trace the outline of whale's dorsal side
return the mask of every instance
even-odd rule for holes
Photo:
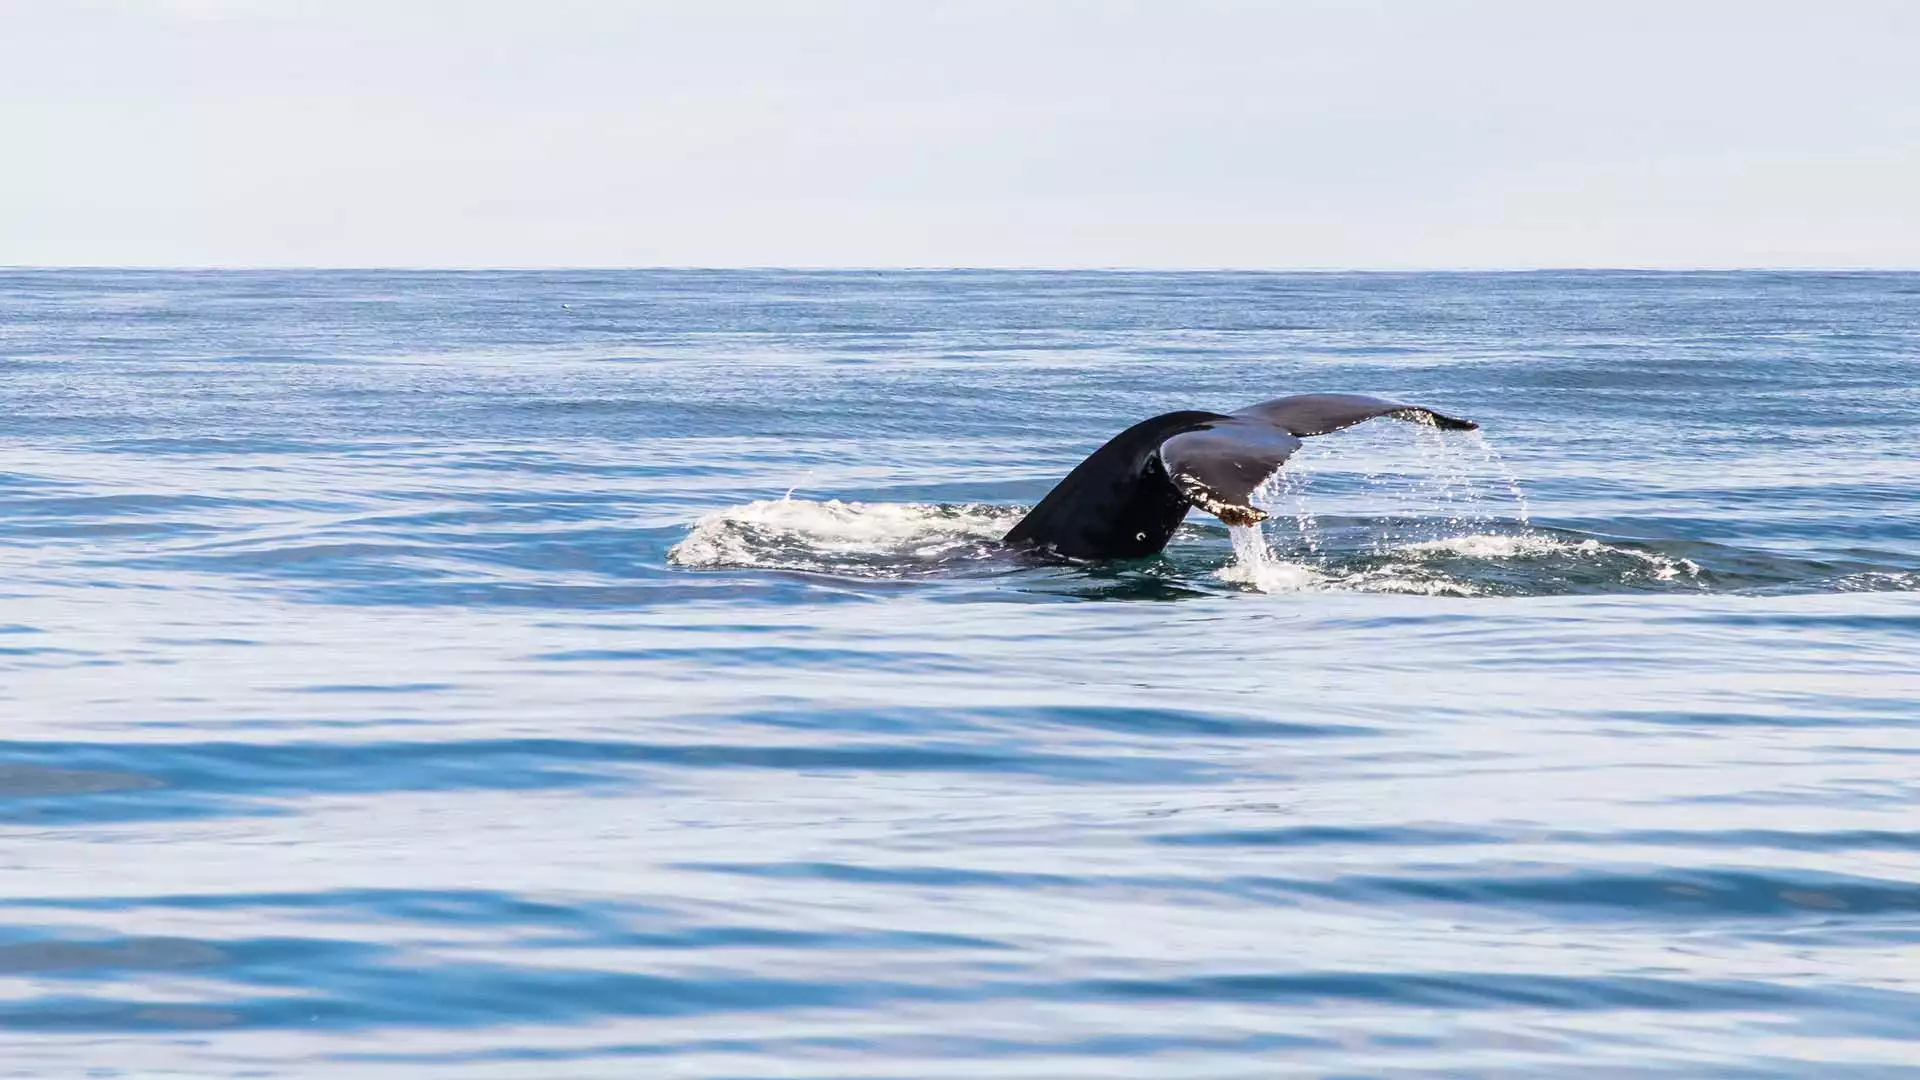
[[[1388,417],[1451,430],[1472,430],[1479,425],[1419,406],[1355,394],[1312,394],[1273,399],[1226,414],[1198,411],[1171,412],[1138,423],[1111,439],[1083,461],[1004,537],[1004,542],[1071,558],[1093,559],[1140,558],[1162,551],[1191,507],[1197,507],[1233,525],[1252,525],[1267,515],[1251,505],[1251,495],[1280,469],[1305,437],[1321,435],[1377,417]]]

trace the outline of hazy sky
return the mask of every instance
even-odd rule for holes
[[[326,265],[947,265],[1334,267],[1706,266],[1920,266],[1920,0],[1477,2],[1470,0],[847,0],[620,2],[613,0],[0,0],[0,264]]]

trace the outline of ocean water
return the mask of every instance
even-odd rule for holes
[[[1920,275],[562,272],[0,272],[0,1077],[1912,1077],[1920,1065]],[[1320,389],[1393,395],[1481,421],[1478,435],[1380,421],[1310,442],[1264,497],[1274,514],[1259,534],[1193,516],[1163,558],[1118,565],[1052,564],[1002,552],[992,541],[1088,451],[1135,419]]]

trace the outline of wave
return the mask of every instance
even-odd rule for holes
[[[1604,541],[1593,537],[1570,538],[1519,525],[1519,531],[1503,533],[1480,532],[1404,543],[1376,542],[1367,550],[1321,552],[1306,561],[1291,561],[1276,554],[1257,530],[1233,528],[1234,560],[1217,573],[1222,580],[1264,592],[1313,590],[1379,592],[1437,596],[1511,595],[1585,591],[1626,591],[1658,586],[1698,587],[1707,579],[1703,567],[1693,559]]]

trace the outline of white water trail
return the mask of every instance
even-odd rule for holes
[[[1254,493],[1253,503],[1273,514],[1276,521],[1281,515],[1291,517],[1298,535],[1300,548],[1309,556],[1317,556],[1322,546],[1318,520],[1307,501],[1311,485],[1311,473],[1282,468],[1276,476]]]
[[[1407,443],[1384,429],[1374,440],[1325,445],[1286,468],[1255,492],[1253,502],[1271,515],[1272,539],[1258,526],[1228,528],[1235,556],[1218,574],[1221,579],[1267,592],[1320,588],[1475,596],[1480,586],[1449,573],[1443,560],[1460,557],[1505,560],[1589,554],[1530,529],[1526,497],[1514,475],[1478,432],[1458,433],[1423,427],[1415,434],[1415,462],[1407,461]],[[1332,549],[1311,496],[1317,471],[1336,477],[1344,473],[1360,480],[1360,491],[1335,498],[1355,500],[1354,510],[1373,523],[1362,543],[1372,558],[1357,564]],[[1688,569],[1655,567],[1657,577]]]
[[[808,469],[803,475],[799,481],[787,489],[781,501],[786,502],[791,502],[795,493],[801,486],[810,481],[814,474],[814,470]]]
[[[1480,431],[1456,433],[1425,426],[1420,430],[1419,453],[1421,467],[1417,474],[1405,478],[1414,504],[1407,509],[1416,522],[1415,535],[1403,536],[1391,529],[1382,538],[1375,551],[1385,552],[1406,544],[1452,536],[1477,535],[1518,526],[1522,533],[1530,531],[1529,505],[1516,477]]]
[[[1322,576],[1311,567],[1278,559],[1269,546],[1261,526],[1228,526],[1234,559],[1216,573],[1221,580],[1250,587],[1264,593],[1299,591],[1313,587],[1321,582]]]
[[[1467,444],[1477,450],[1483,465],[1494,474],[1514,503],[1514,517],[1523,528],[1530,526],[1530,508],[1528,499],[1519,481],[1517,473],[1508,465],[1490,440],[1486,438],[1482,430],[1467,432]]]

